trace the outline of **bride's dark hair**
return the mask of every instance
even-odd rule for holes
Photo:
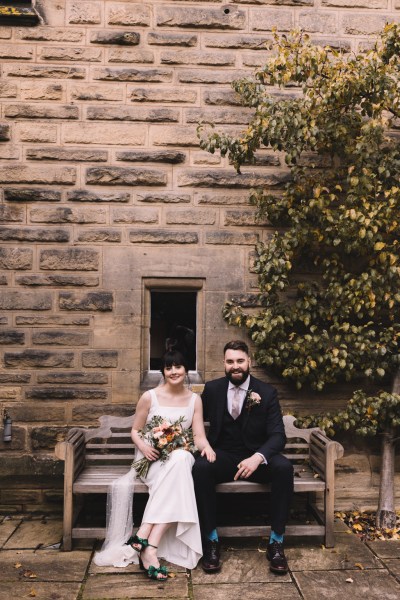
[[[160,369],[163,374],[165,367],[178,366],[183,366],[187,373],[189,367],[188,362],[185,356],[176,348],[176,343],[174,339],[173,341],[167,340],[167,351],[164,355],[161,360],[161,367]]]

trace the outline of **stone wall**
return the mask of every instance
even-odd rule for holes
[[[0,401],[2,409],[7,408],[14,421],[12,443],[0,442],[2,453],[0,503],[4,509],[34,509],[59,500],[62,465],[53,459],[53,446],[69,426],[91,424],[102,413],[129,414],[140,393],[143,372],[144,278],[191,278],[201,282],[203,299],[200,327],[202,338],[201,374],[205,379],[221,374],[221,350],[224,342],[240,333],[226,326],[220,314],[223,302],[234,295],[251,296],[257,283],[251,268],[254,244],[260,239],[268,241],[270,228],[253,227],[254,210],[248,204],[249,188],[260,184],[278,193],[288,176],[279,156],[264,152],[256,165],[237,175],[226,161],[200,150],[196,133],[197,122],[206,120],[234,133],[246,125],[250,113],[239,105],[229,83],[250,73],[267,58],[266,44],[274,26],[282,33],[298,26],[309,32],[316,42],[339,47],[348,52],[367,46],[387,21],[399,20],[400,0],[236,0],[228,4],[214,0],[93,0],[38,0],[35,5],[43,19],[37,27],[0,26],[0,58],[1,62],[0,179],[3,188],[0,204]],[[342,504],[349,504],[347,477],[361,477],[355,497],[374,503],[376,496],[376,462],[372,479],[368,459],[351,450],[343,463]],[[336,388],[323,396],[298,395],[278,382],[285,412],[338,406],[348,395],[348,389]]]

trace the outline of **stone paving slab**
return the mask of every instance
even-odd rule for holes
[[[390,560],[385,560],[385,564],[389,571],[397,580],[400,584],[400,559],[388,559]]]
[[[2,582],[0,588],[0,600],[19,600],[36,598],[36,600],[76,600],[80,589],[80,583],[70,583],[22,582],[18,583],[14,582]]]
[[[291,545],[290,540],[287,541],[285,553],[289,564],[290,570],[294,572],[307,570],[314,571],[320,570],[357,569],[361,567],[365,569],[372,569],[383,568],[383,566],[364,543],[360,541],[358,536],[345,534],[336,534],[335,548],[326,548],[321,545],[312,545],[305,540],[301,541],[296,540],[296,545]]]
[[[174,578],[170,578],[166,581],[158,581],[149,580],[145,574],[127,574],[123,575],[94,575],[89,577],[83,590],[82,600],[118,600],[155,598],[165,600],[189,599],[188,584],[188,577],[184,574],[179,574]]]
[[[21,523],[22,519],[12,520],[14,519],[3,519],[0,524],[0,549],[6,543],[9,537],[13,534],[15,530]]]
[[[377,540],[367,542],[367,546],[380,558],[400,558],[400,540]]]
[[[351,570],[333,571],[306,571],[294,573],[294,577],[305,600],[342,600],[347,597],[351,597],[351,600],[398,600],[400,597],[400,584],[396,582],[386,569],[376,570],[361,570],[355,571]],[[347,582],[346,579],[351,579],[351,582]]]
[[[200,566],[192,571],[192,580],[194,584],[206,584],[241,583],[257,583],[276,582],[278,577],[280,582],[285,581],[290,581],[290,575],[278,576],[272,573],[269,569],[269,563],[266,559],[265,551],[260,551],[257,549],[244,549],[237,546],[227,549],[223,549],[221,554],[222,566],[220,573],[210,574],[205,573]]]
[[[33,520],[24,520],[4,545],[4,549],[34,549],[40,546],[46,546],[56,544],[60,542],[62,537],[62,522],[59,520],[54,520],[46,519],[45,521]]]
[[[29,579],[37,581],[47,581],[80,582],[84,579],[86,571],[90,558],[90,553],[77,551],[69,553],[64,553],[57,550],[40,550],[35,552],[31,550],[3,550],[0,554],[0,570],[2,582],[7,581],[21,581]],[[30,578],[30,574],[37,576]]]
[[[244,597],[247,600],[300,600],[301,596],[292,582],[287,583],[246,583],[244,586],[240,584],[226,584],[206,585],[202,584],[193,586],[193,596],[194,600],[237,600]]]

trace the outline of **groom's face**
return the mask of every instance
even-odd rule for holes
[[[247,378],[249,374],[251,365],[249,356],[244,352],[240,350],[233,350],[229,349],[226,350],[224,359],[225,373],[228,379],[235,385],[241,385]]]

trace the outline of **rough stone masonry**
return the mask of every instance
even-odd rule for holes
[[[262,151],[255,165],[245,167],[239,176],[225,160],[200,150],[196,129],[198,122],[213,122],[217,128],[236,133],[245,127],[251,113],[240,105],[229,83],[250,74],[266,60],[273,27],[284,33],[297,26],[306,30],[315,42],[352,52],[367,47],[386,22],[400,19],[400,0],[233,0],[229,4],[218,0],[38,0],[33,4],[41,18],[36,26],[0,21],[1,101],[0,130],[0,268],[0,404],[13,418],[13,441],[5,444],[0,436],[0,503],[2,510],[38,510],[59,505],[61,465],[54,460],[53,447],[71,425],[92,425],[101,413],[129,414],[139,395],[147,364],[146,341],[149,323],[145,300],[146,284],[165,281],[165,285],[188,285],[199,291],[198,327],[199,331],[198,364],[203,379],[220,375],[222,343],[239,333],[226,326],[221,315],[222,302],[236,295],[251,302],[258,285],[252,267],[254,244],[272,235],[267,223],[254,227],[254,209],[248,204],[249,188],[260,185],[278,194],[288,178],[280,156]],[[348,449],[338,481],[338,504],[349,506],[348,477],[352,477],[359,503],[375,502],[377,481],[365,456]],[[280,387],[284,411],[313,410],[321,399],[296,396],[279,382],[273,382]],[[345,388],[323,398],[328,410],[347,396]]]

